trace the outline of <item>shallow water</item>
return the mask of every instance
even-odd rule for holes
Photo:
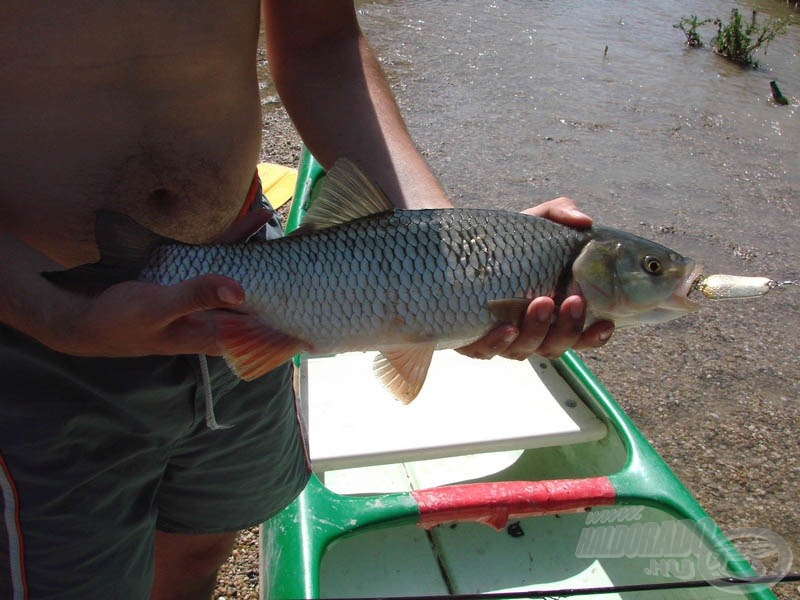
[[[656,236],[717,270],[771,269],[777,252],[785,268],[800,260],[800,237],[796,232],[800,184],[800,25],[772,43],[758,70],[740,68],[704,49],[686,49],[682,32],[672,27],[683,16],[727,16],[734,5],[747,15],[753,3],[609,1],[604,2],[460,1],[365,2],[360,5],[360,21],[385,68],[414,136],[457,204],[520,209],[558,195],[570,195],[601,223]],[[772,78],[793,101],[789,107],[773,103],[768,83]],[[779,16],[793,13],[781,2],[759,2],[757,8]],[[700,30],[706,40],[714,35],[712,26]]]

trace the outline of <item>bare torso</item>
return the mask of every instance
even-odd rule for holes
[[[260,143],[260,108],[255,63],[259,16],[258,2],[151,0],[56,2],[38,7],[24,0],[6,0],[0,7],[0,214],[0,227],[67,267],[97,258],[93,232],[95,210],[101,207],[123,212],[162,234],[189,242],[209,241],[226,229],[240,210],[254,170]]]

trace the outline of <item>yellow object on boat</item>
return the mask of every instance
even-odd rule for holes
[[[263,192],[273,207],[276,209],[292,199],[297,178],[297,170],[289,167],[273,163],[261,163],[256,166],[262,185]]]

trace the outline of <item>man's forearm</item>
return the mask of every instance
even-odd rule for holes
[[[411,140],[390,89],[372,52],[361,33],[351,7],[347,11],[345,3],[333,2],[327,5],[328,18],[309,26],[303,12],[316,2],[303,2],[303,9],[272,7],[270,13],[265,12],[267,42],[271,71],[282,100],[306,144],[319,160],[328,168],[339,156],[346,156],[361,166],[384,190],[395,203],[408,208],[443,207],[452,205]],[[288,39],[293,28],[285,19],[303,21],[303,26],[294,30],[298,39]],[[291,8],[300,3],[287,3]],[[277,4],[268,2],[264,6]]]
[[[46,270],[60,269],[61,266],[37,252],[10,234],[0,232],[0,279],[4,282],[0,290],[0,321],[48,345],[59,346],[58,340],[63,336],[69,337],[71,333],[65,330],[69,321],[58,316],[72,300],[71,295],[56,288],[40,276],[40,272]]]

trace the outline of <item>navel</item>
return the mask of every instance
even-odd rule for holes
[[[170,190],[165,188],[158,188],[149,194],[147,201],[150,206],[151,206],[160,214],[170,215],[179,204],[179,196]]]

